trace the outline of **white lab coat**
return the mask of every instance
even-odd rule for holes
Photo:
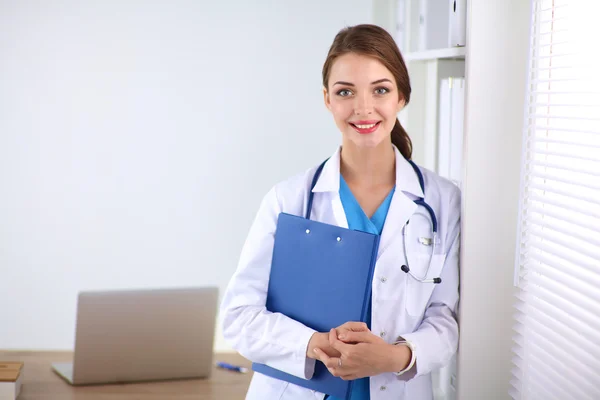
[[[437,217],[439,242],[427,278],[442,277],[442,284],[420,283],[399,268],[405,263],[403,247],[403,227],[410,218],[409,236],[406,243],[410,270],[415,276],[422,277],[427,267],[431,247],[419,243],[418,237],[431,237],[430,219],[426,210],[413,202],[416,196],[423,197],[416,173],[395,147],[396,155],[396,187],[382,232],[372,286],[372,308],[371,331],[393,344],[400,336],[414,345],[417,363],[411,370],[400,376],[388,372],[370,378],[371,400],[403,399],[418,400],[433,399],[430,372],[445,365],[457,349],[458,333],[456,314],[458,299],[458,275],[460,215],[460,191],[453,183],[421,167],[426,191],[425,201],[433,208]],[[314,370],[315,361],[306,357],[306,348],[314,330],[284,315],[267,311],[265,307],[277,216],[282,212],[304,216],[310,187],[316,167],[274,186],[263,200],[243,248],[238,267],[228,286],[221,306],[225,339],[242,355],[253,362],[263,363],[280,370],[305,379],[310,379]],[[312,219],[347,228],[348,224],[339,194],[340,170],[340,148],[325,165],[314,191]],[[323,399],[324,394],[255,373],[245,399],[252,400]]]

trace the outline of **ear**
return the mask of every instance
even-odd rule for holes
[[[323,88],[324,101],[325,105],[330,112],[331,110],[331,106],[329,93],[326,88]]]
[[[406,104],[404,99],[401,99],[398,104],[397,110],[397,114],[398,113],[403,110]]]

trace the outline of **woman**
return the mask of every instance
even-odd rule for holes
[[[315,187],[311,219],[382,235],[374,274],[368,324],[351,321],[329,332],[317,332],[281,314],[267,311],[265,306],[277,216],[282,212],[303,216],[316,167],[276,185],[264,198],[243,249],[238,268],[227,289],[222,306],[224,335],[237,351],[254,362],[259,362],[304,379],[311,379],[317,359],[325,364],[331,373],[344,379],[356,379],[351,399],[432,399],[431,372],[447,363],[457,348],[458,332],[457,324],[460,192],[451,182],[410,163],[412,143],[395,116],[409,102],[411,90],[406,66],[392,37],[384,29],[371,25],[359,25],[341,30],[333,42],[323,68],[324,101],[342,135],[342,145],[326,163]],[[255,372],[246,399],[324,399],[326,395]],[[432,234],[432,219],[426,208],[413,201],[423,197],[437,217],[437,241]],[[441,284],[420,281],[440,277]],[[423,189],[418,174],[422,174]]]

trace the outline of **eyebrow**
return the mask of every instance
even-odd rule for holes
[[[343,81],[339,81],[334,83],[334,87],[336,85],[341,85],[350,86],[354,87],[355,85],[352,83]],[[375,81],[371,83],[371,85],[375,85],[380,83],[387,82],[392,83],[391,80],[387,79],[388,78],[384,78]]]

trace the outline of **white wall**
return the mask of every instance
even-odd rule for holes
[[[463,198],[461,264],[461,294],[460,317],[461,334],[458,357],[458,398],[462,400],[494,399],[508,399],[511,359],[512,316],[514,299],[513,277],[518,205],[521,151],[530,20],[530,0],[470,0],[466,69],[467,86],[464,153],[465,170],[463,188]]]
[[[96,1],[0,1],[0,248],[0,348],[43,349],[68,349],[73,347],[77,291],[99,289],[217,285],[223,290],[235,268],[242,244],[261,198],[273,184],[326,158],[339,143],[339,134],[322,101],[320,72],[330,43],[341,27],[371,21],[371,0],[287,1]],[[227,348],[218,333],[216,348]]]

